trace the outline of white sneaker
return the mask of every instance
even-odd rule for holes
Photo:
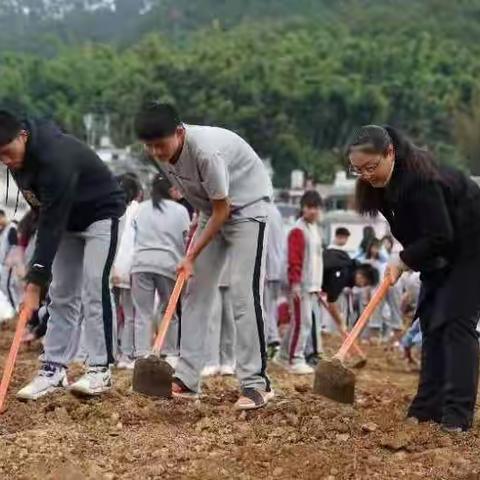
[[[23,400],[35,400],[56,390],[61,388],[65,388],[68,386],[68,382],[66,374],[66,368],[47,363],[44,363],[40,369],[36,377],[28,384],[19,391],[16,395],[17,398]]]
[[[230,365],[221,365],[219,371],[220,375],[225,376],[232,376],[235,374],[235,370],[234,366]]]
[[[289,373],[299,375],[313,374],[314,373],[314,369],[306,363],[299,363],[297,364],[291,364],[289,368]]]
[[[220,371],[220,367],[218,366],[207,366],[202,369],[201,376],[204,377],[212,376],[217,375]]]
[[[91,396],[99,395],[111,389],[112,385],[112,375],[109,367],[89,367],[86,373],[78,380],[70,386],[71,393]]]
[[[121,357],[117,364],[117,368],[119,369],[128,370],[134,370],[135,360],[130,358],[131,357]]]

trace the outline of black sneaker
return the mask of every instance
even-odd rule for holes
[[[306,363],[313,368],[315,368],[318,364],[321,359],[322,358],[320,354],[314,354],[316,353],[312,354],[311,354],[306,357]]]

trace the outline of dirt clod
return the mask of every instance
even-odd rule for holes
[[[368,423],[362,425],[362,431],[366,432],[367,433],[375,432],[378,428],[378,426],[376,423],[372,422],[368,422]]]

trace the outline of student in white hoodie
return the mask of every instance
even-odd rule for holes
[[[340,258],[346,262],[346,256],[350,256],[347,246],[351,233],[345,226],[338,226],[335,231],[334,236],[331,242],[325,250],[324,254],[329,257],[333,255],[333,258]],[[351,309],[351,288],[345,288],[344,291],[336,293],[335,298],[337,298],[333,307],[340,316],[348,321],[349,314]],[[326,332],[337,332],[338,327],[336,326],[333,317],[327,312],[321,309],[322,330]],[[326,266],[323,273],[325,273]],[[324,283],[325,281],[325,274],[324,276]]]
[[[140,205],[139,201],[143,195],[141,184],[135,177],[129,174],[124,174],[118,179],[120,184],[126,195],[127,207],[125,215],[124,229],[120,239],[117,255],[113,267],[112,283],[119,293],[119,302],[123,315],[123,325],[119,326],[120,350],[121,354],[117,365],[119,369],[131,368],[134,351],[134,338],[133,334],[134,324],[134,310],[131,292],[131,270],[134,251],[134,240],[135,236],[134,225],[134,220],[137,212]]]
[[[288,239],[288,276],[292,315],[291,313],[289,328],[283,340],[279,354],[273,360],[293,374],[306,374],[313,373],[313,368],[307,364],[305,353],[312,330],[312,318],[314,311],[314,306],[318,301],[323,281],[323,256],[321,231],[318,223],[322,201],[317,191],[306,191],[301,200],[301,216],[289,234]]]
[[[169,191],[171,187],[169,180],[162,174],[157,174],[152,182],[151,199],[141,204],[134,221],[135,231],[135,244],[132,268],[132,293],[135,310],[134,343],[134,359],[148,355],[151,350],[153,335],[152,329],[155,315],[155,293],[159,298],[159,306],[162,311],[165,309],[176,280],[176,269],[185,254],[186,242],[190,224],[189,214],[185,207],[170,199]],[[175,316],[168,330],[165,344],[162,353],[167,356],[167,360],[174,364],[178,356],[179,342],[178,330],[179,328],[178,317]]]

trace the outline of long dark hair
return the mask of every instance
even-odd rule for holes
[[[374,228],[370,225],[368,225],[363,228],[363,237],[361,242],[359,246],[360,251],[364,254],[368,254],[367,253],[369,246],[374,239],[376,239],[376,234]]]
[[[153,207],[161,211],[163,210],[162,204],[164,200],[168,200],[171,199],[170,190],[172,186],[169,180],[162,174],[156,174],[152,180],[151,193],[150,191]]]
[[[127,206],[134,200],[138,199],[142,192],[142,186],[140,182],[137,177],[130,173],[126,173],[117,177],[118,182],[125,194]]]
[[[347,157],[354,149],[365,153],[386,155],[389,148],[392,144],[395,154],[396,168],[401,168],[408,172],[412,172],[421,179],[429,180],[438,178],[438,172],[432,153],[417,146],[398,130],[390,126],[367,125],[359,128],[352,136],[347,146],[346,151]],[[383,190],[372,186],[360,177],[356,183],[355,202],[355,207],[360,214],[364,215],[377,216],[382,199]]]
[[[373,256],[372,249],[373,247],[377,247],[379,251],[380,251],[381,247],[381,243],[379,239],[375,238],[373,238],[370,242],[367,248],[366,255],[366,259],[374,260],[378,260],[380,257],[380,252],[377,253],[376,257]]]

